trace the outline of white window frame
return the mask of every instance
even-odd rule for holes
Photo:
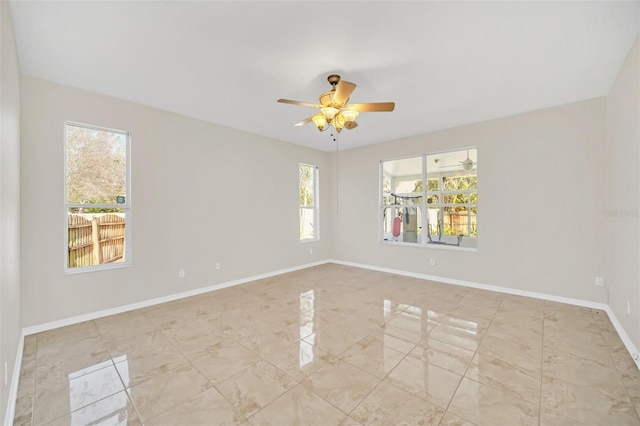
[[[427,224],[428,212],[429,207],[437,207],[441,208],[445,206],[443,196],[455,193],[464,193],[469,195],[469,199],[472,193],[478,193],[478,188],[472,191],[445,191],[442,187],[442,181],[439,182],[439,191],[428,191],[427,179],[431,177],[427,165],[427,157],[443,153],[462,151],[474,149],[477,153],[478,147],[472,146],[407,156],[391,158],[380,160],[379,167],[379,189],[378,230],[379,240],[381,244],[390,245],[396,245],[444,250],[477,251],[478,247],[478,237],[466,236],[463,238],[474,240],[474,247],[469,247],[450,245],[428,243],[426,228]],[[421,173],[422,185],[421,203],[416,205],[406,204],[402,204],[394,205],[384,204],[384,163],[403,159],[420,158],[422,163],[422,169]],[[420,219],[424,233],[420,232],[423,240],[417,243],[409,242],[402,242],[390,240],[385,240],[384,227],[384,214],[385,208],[395,207],[399,208],[414,207],[420,207]],[[434,204],[428,204],[428,196],[431,194],[438,194],[440,203]],[[438,176],[454,175],[456,172],[439,172]],[[470,212],[470,207],[478,207],[478,203],[474,204],[470,203],[464,205],[468,207]],[[394,192],[393,184],[390,192]],[[415,178],[421,175],[416,173]],[[477,169],[474,173],[478,176]]]
[[[313,206],[303,206],[299,204],[298,215],[301,219],[300,213],[302,209],[311,210],[313,211],[314,230],[314,234],[313,238],[302,238],[299,236],[299,242],[312,242],[320,240],[319,225],[319,167],[315,165],[306,163],[299,163],[298,171],[303,166],[312,168],[313,174]],[[300,176],[298,173],[298,187],[300,184]],[[300,227],[300,221],[299,223],[299,229]]]
[[[131,132],[88,124],[72,121],[65,121],[63,125],[63,133],[64,137],[63,144],[64,155],[63,174],[63,205],[64,209],[63,220],[63,233],[64,237],[63,255],[64,274],[73,274],[131,267],[132,261],[132,243],[131,239],[132,233],[131,184]],[[69,241],[68,232],[68,215],[69,209],[86,207],[88,204],[71,204],[67,202],[67,177],[66,173],[67,157],[67,126],[72,126],[95,130],[120,134],[125,136],[126,152],[126,191],[125,202],[121,204],[91,204],[91,208],[117,208],[125,211],[125,233],[124,248],[125,258],[122,262],[108,263],[97,265],[70,268],[68,248]]]

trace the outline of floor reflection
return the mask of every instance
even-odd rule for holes
[[[310,336],[307,340],[310,345],[299,344],[299,365],[300,369],[314,361],[314,355],[313,350],[315,342],[314,328],[315,302],[315,294],[313,289],[300,294],[300,315],[301,319],[300,326],[300,339]]]
[[[70,424],[94,425],[120,425],[127,424],[127,419],[130,403],[124,388],[128,386],[128,372],[126,355],[117,358],[92,365],[68,374],[69,386],[69,402]],[[119,367],[126,367],[121,369],[122,381],[113,363],[119,363]]]

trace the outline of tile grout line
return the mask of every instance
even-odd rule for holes
[[[604,336],[602,328],[599,323],[595,318],[596,314],[592,308],[592,315],[596,324],[598,328],[599,333],[605,344],[607,349],[607,352],[614,368],[617,373],[626,395],[630,402],[635,414],[636,414],[636,418],[640,421],[640,415],[637,410],[632,401],[631,395],[627,386],[622,379],[622,373],[619,368],[613,357],[612,353],[612,349]],[[607,314],[607,319],[610,323],[610,320]],[[602,311],[605,315],[606,315],[606,312]],[[634,361],[634,368],[636,367]]]
[[[543,303],[542,318],[541,346],[540,351],[540,384],[539,405],[539,416],[538,425],[540,426],[542,423],[543,407],[543,387],[544,365],[544,359],[545,337],[546,309],[546,303],[547,302]]]
[[[33,400],[31,416],[30,421],[31,425],[34,426],[35,421],[36,403],[37,384],[38,382],[37,378],[39,354],[40,346],[40,335],[39,332],[36,336],[36,353],[35,368],[34,375],[33,396]]]
[[[193,364],[193,360],[200,359],[196,357],[192,360],[176,346],[172,340],[165,336],[162,330],[152,321],[142,312],[141,314],[155,327],[153,332],[157,332],[182,356],[187,362],[174,367],[158,375],[142,381],[134,385],[137,386],[152,379],[168,373],[184,366],[188,365],[204,378],[211,386],[214,389],[226,400],[226,398],[222,392],[215,386],[211,380],[207,377]],[[178,405],[183,403],[207,391],[208,389],[197,393],[188,398],[157,414],[149,419],[143,419],[138,410],[135,404],[134,405],[139,416],[143,423],[158,417],[169,411]],[[230,405],[234,408],[234,412],[237,412],[234,405],[228,401]],[[241,414],[242,418],[248,421],[245,416]],[[132,385],[129,389],[134,388]]]
[[[98,331],[101,340],[105,347],[110,359],[113,366],[120,381],[123,386],[123,390],[128,400],[132,405],[140,421],[144,423],[144,421],[139,411],[137,406],[131,398],[127,389],[128,389],[118,369],[115,364],[116,364],[113,358],[113,355],[105,338],[103,335],[101,330],[97,323],[93,319],[92,322]]]
[[[36,393],[37,379],[38,364],[38,360],[39,342],[38,335],[36,335],[36,344],[35,355],[34,378],[33,377],[34,382],[32,392],[32,403],[30,420],[30,424],[33,426],[34,424],[34,419],[36,399],[35,397]]]
[[[500,307],[504,301],[504,298],[502,298],[499,305],[495,310],[485,332],[479,342],[470,361],[462,375],[462,376],[448,403],[442,418],[444,418],[449,409],[454,398],[459,389],[462,382],[466,377],[466,375],[474,359],[477,355],[480,347],[486,336],[486,334],[490,328]],[[457,416],[463,418],[463,417],[453,412],[451,413]],[[472,380],[471,377],[467,379]],[[442,422],[441,418],[440,424]]]
[[[134,385],[126,386],[119,371],[115,365],[112,354],[105,340],[105,346],[106,346],[117,373],[122,383],[128,399],[132,404],[140,420],[145,422],[161,415],[165,413],[175,406],[175,405],[162,412],[157,414],[150,419],[143,419],[137,406],[131,398],[127,390],[161,376],[169,373],[187,365],[191,366],[194,369],[201,375],[213,386],[209,379],[203,374],[192,364],[192,360],[186,355],[168,338],[164,334],[157,324],[147,318],[144,312],[139,312],[149,323],[153,325],[154,329],[150,331],[143,332],[127,337],[127,339],[137,337],[144,334],[158,333],[165,339],[187,362],[175,366],[154,376],[142,380]],[[202,391],[185,400],[178,403],[179,404],[192,398],[205,391]],[[104,341],[104,338],[101,333],[101,337]],[[100,333],[100,328],[96,325]]]
[[[385,374],[383,378],[379,380],[377,384],[350,410],[345,419],[350,418],[352,413],[374,392],[397,366],[406,359],[409,355],[408,355],[418,344],[422,339],[416,343],[410,351],[406,353],[394,367],[389,372]],[[407,307],[387,321],[382,325],[378,328],[382,328],[388,324],[392,319],[396,318],[408,309],[410,308]],[[345,360],[343,361],[348,364],[378,379],[378,377],[371,374],[362,369],[357,366],[352,364]],[[372,332],[366,336],[358,340],[359,341],[374,334]],[[342,356],[348,349],[341,354]]]

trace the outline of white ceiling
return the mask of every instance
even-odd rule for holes
[[[340,150],[561,104],[606,95],[640,28],[639,1],[414,2],[206,1],[193,2],[177,1],[15,1],[11,2],[21,70],[25,74],[151,106],[281,140],[329,151],[336,149],[328,132],[320,133],[311,124],[295,128],[292,124],[313,114],[313,109],[275,103],[279,97],[316,103],[319,94],[331,89],[325,78],[333,72],[358,85],[350,100],[354,103],[396,101],[394,113],[362,113],[358,119],[359,128],[340,134]]]

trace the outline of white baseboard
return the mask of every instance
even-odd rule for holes
[[[606,304],[579,299],[570,298],[510,288],[450,278],[410,272],[388,268],[350,262],[346,262],[337,260],[330,260],[330,262],[338,264],[383,272],[404,276],[450,284],[503,293],[546,300],[586,307],[605,310]]]
[[[607,305],[605,309],[613,325],[626,348],[630,354],[636,365],[640,370],[640,352],[638,352],[638,349],[632,341],[615,315],[609,306]]]
[[[585,300],[564,297],[542,293],[534,292],[478,283],[467,281],[410,272],[388,268],[331,259],[329,262],[342,265],[355,267],[404,276],[450,284],[492,291],[509,294],[545,300],[602,310],[606,312],[627,350],[640,370],[640,353],[609,306],[603,303],[594,302]]]
[[[95,312],[54,321],[24,328],[23,333],[25,336],[57,328],[75,324],[133,310],[173,301],[213,291],[279,275],[328,263],[328,260],[324,260],[269,272],[240,279],[173,294],[161,297]]]
[[[8,397],[7,408],[5,413],[4,426],[12,426],[14,421],[16,401],[20,375],[21,373],[21,365],[23,356],[24,344],[24,333],[20,334],[16,356]]]

